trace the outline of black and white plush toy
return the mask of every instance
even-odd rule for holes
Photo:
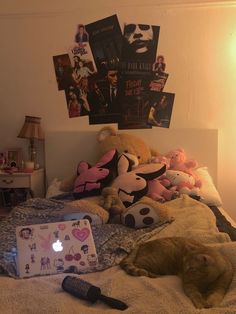
[[[121,218],[121,222],[128,227],[135,228],[137,229],[151,226],[155,224],[161,224],[173,221],[173,218],[169,214],[169,210],[168,205],[157,202],[148,197],[144,196],[139,201],[127,208],[125,212],[122,213]]]
[[[139,167],[132,170],[130,159],[126,155],[121,155],[118,160],[117,166],[117,170],[118,176],[114,180],[111,185],[111,186],[116,188],[118,191],[118,195],[125,206],[125,207],[129,207],[140,199],[147,194],[148,188],[148,181],[152,180],[160,176],[165,173],[166,169],[166,165],[159,163],[149,163]]]

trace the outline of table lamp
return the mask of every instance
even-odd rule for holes
[[[18,138],[26,138],[30,140],[29,152],[29,156],[30,160],[34,163],[34,168],[36,165],[36,156],[37,154],[35,144],[35,139],[42,140],[44,139],[44,133],[41,127],[40,122],[41,118],[39,117],[29,116],[25,116],[25,119],[24,124],[18,136]]]

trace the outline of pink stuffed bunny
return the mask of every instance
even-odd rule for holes
[[[77,199],[89,196],[92,196],[101,194],[102,189],[106,186],[111,182],[113,178],[113,174],[112,170],[116,167],[118,152],[114,149],[105,154],[92,168],[86,161],[81,161],[78,166],[77,171],[78,176],[75,181],[74,186],[73,194]]]

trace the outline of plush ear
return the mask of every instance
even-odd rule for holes
[[[90,166],[87,162],[83,161],[82,161],[78,164],[77,171],[77,175],[78,175],[86,171],[90,168],[91,168],[91,164]]]
[[[142,167],[138,169],[141,172],[135,173],[139,176],[143,178],[148,181],[152,180],[159,177],[160,176],[166,172],[166,165],[164,164],[158,163],[154,163],[156,164],[149,164]]]
[[[105,126],[107,127],[104,127],[98,132],[97,136],[97,140],[99,143],[104,141],[108,136],[116,136],[117,134],[116,130],[113,127],[109,126]]]
[[[127,156],[123,155],[121,155],[118,160],[117,169],[118,175],[120,175],[128,172],[131,171],[132,166],[131,162]]]
[[[114,149],[112,149],[112,150],[108,152],[104,155],[103,156],[95,166],[98,167],[109,168],[109,169],[114,167],[116,162],[117,162],[118,156],[118,152]]]

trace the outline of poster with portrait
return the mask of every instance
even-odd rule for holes
[[[90,109],[87,98],[87,93],[81,88],[71,85],[70,87],[65,90],[65,94],[67,106],[68,114],[69,118],[72,118],[84,116],[89,114]]]
[[[118,69],[118,65],[120,60],[122,43],[122,34],[120,26],[117,15],[113,15],[89,24],[85,26],[89,36],[89,42],[92,52],[97,68],[98,72],[102,73],[108,69]]]
[[[158,26],[143,24],[125,23],[124,28],[122,44],[121,63],[121,71],[152,71],[152,68],[155,61],[157,50],[158,42],[159,38],[160,26]]]
[[[88,101],[90,106],[89,121],[90,124],[114,123],[118,122],[120,114],[120,103],[119,99],[118,86],[119,74],[118,70],[112,69],[108,69],[105,75],[103,77],[98,73],[97,79],[94,80],[92,84],[90,84],[90,88],[88,96]]]
[[[150,89],[151,91],[155,91],[159,92],[163,91],[164,88],[169,75],[168,73],[162,72],[164,73],[152,72],[152,76],[150,84]]]
[[[152,126],[147,123],[147,116],[150,108],[149,103],[149,93],[150,77],[147,73],[141,74],[136,73],[135,75],[130,75],[122,74],[120,81],[119,88],[119,96],[121,107],[121,112],[120,119],[118,123],[118,129],[150,128]]]
[[[166,128],[169,128],[171,120],[171,118],[173,107],[174,102],[175,94],[171,93],[150,91],[149,94],[149,108],[147,121],[149,125],[154,126]]]
[[[83,44],[88,42],[89,40],[89,36],[86,30],[86,27],[82,24],[78,24],[77,26],[76,33],[74,38],[74,42],[78,45],[83,45]]]
[[[70,86],[73,82],[72,75],[72,65],[68,54],[63,54],[59,55],[53,56],[53,60],[56,78],[57,82],[58,90],[64,90]]]
[[[84,76],[89,76],[96,73],[97,69],[94,60],[89,43],[85,42],[86,43],[77,44],[75,43],[69,48],[68,53],[72,66],[74,74],[79,77]]]

